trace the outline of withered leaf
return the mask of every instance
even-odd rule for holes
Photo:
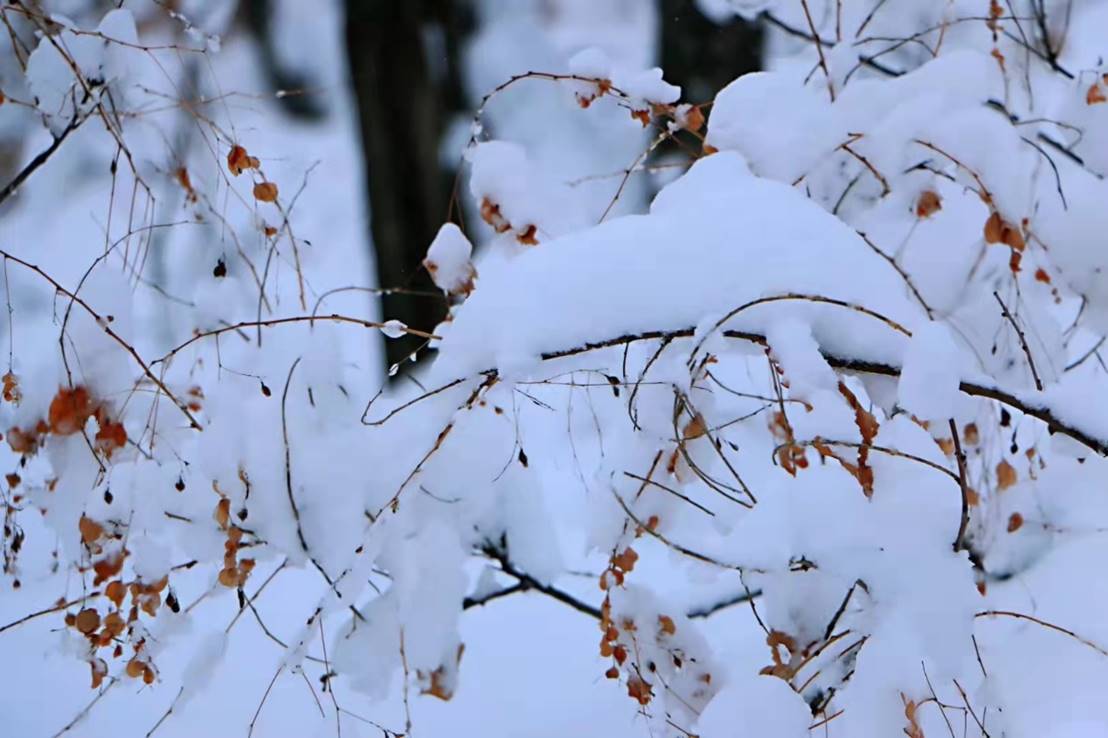
[[[917,217],[922,219],[930,216],[941,209],[941,199],[939,195],[930,189],[922,193],[917,201],[915,211]]]
[[[278,189],[276,184],[272,182],[265,181],[254,184],[253,193],[254,197],[259,201],[264,202],[276,202],[278,195]]]
[[[99,628],[101,620],[98,611],[94,608],[87,608],[82,610],[76,615],[75,625],[76,629],[86,635],[91,634]]]

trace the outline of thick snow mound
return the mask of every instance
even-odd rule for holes
[[[704,158],[656,197],[649,215],[624,217],[547,243],[482,273],[482,283],[462,308],[442,345],[438,369],[445,375],[458,376],[508,363],[514,366],[540,355],[628,334],[688,329],[757,298],[794,293],[823,296],[864,306],[910,328],[923,317],[894,270],[878,256],[850,228],[787,185],[752,176],[738,153],[724,152]],[[871,317],[846,307],[795,300],[743,311],[723,327],[763,333],[770,314],[795,316],[811,326],[815,339],[827,351],[883,361],[898,361],[906,337]]]

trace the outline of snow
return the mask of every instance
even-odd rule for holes
[[[475,274],[471,261],[472,245],[458,226],[452,223],[446,223],[439,230],[429,248],[424,263],[436,285],[448,294],[464,293],[468,291]]]
[[[619,72],[613,75],[613,83],[633,98],[641,98],[647,102],[668,104],[675,102],[681,98],[681,88],[668,83],[663,80],[663,71],[657,67],[633,73]]]
[[[772,735],[781,738],[803,738],[808,735],[810,712],[803,700],[781,680],[771,676],[744,676],[731,679],[712,701],[699,720],[699,734],[707,738],[733,738],[753,734]]]
[[[940,422],[955,417],[959,398],[959,385],[964,372],[962,351],[947,326],[938,322],[926,322],[916,327],[906,352],[898,387],[898,401],[902,407],[921,419]]]
[[[919,311],[895,290],[895,275],[848,229],[790,188],[752,176],[730,176],[744,167],[737,155],[720,153],[699,162],[683,177],[658,195],[648,215],[620,219],[523,254],[500,270],[483,269],[482,283],[457,316],[441,346],[436,371],[453,377],[495,367],[495,356],[557,352],[614,337],[652,330],[689,330],[706,314],[722,314],[751,300],[790,293],[827,297],[862,304],[896,321],[913,322]],[[849,326],[875,321],[843,309],[796,300],[780,309],[810,323],[826,350],[851,353],[859,349]],[[867,340],[865,350],[876,361],[894,358],[904,338],[886,328],[877,345]],[[757,309],[727,322],[726,329],[765,331]],[[827,259],[829,268],[814,272],[805,267],[816,244]],[[663,303],[655,298],[661,291],[671,297]],[[589,263],[587,271],[574,266]]]
[[[766,11],[803,34],[811,23],[821,44],[771,29],[766,71],[729,83],[709,107],[705,142],[680,127],[690,112],[655,63],[656,6],[615,0],[482,0],[463,71],[474,105],[510,75],[524,73],[444,137],[442,160],[463,163],[456,223],[441,226],[424,262],[450,311],[428,363],[380,391],[379,342],[409,328],[368,305],[360,173],[343,72],[339,6],[278,1],[282,54],[310,68],[336,108],[322,125],[287,122],[266,98],[247,44],[230,25],[233,8],[184,3],[181,16],[133,2],[100,18],[75,0],[50,7],[68,18],[55,36],[38,38],[13,90],[28,91],[25,161],[80,116],[90,116],[4,207],[5,249],[51,276],[5,259],[13,390],[0,406],[7,478],[0,646],[18,668],[0,691],[0,710],[14,735],[52,734],[91,701],[90,666],[108,665],[105,693],[72,734],[107,735],[150,730],[169,736],[216,730],[267,734],[416,734],[784,737],[947,734],[1069,737],[1103,733],[1107,590],[1096,566],[1105,556],[1108,411],[1100,346],[1105,333],[1103,104],[1086,98],[1104,68],[1103,3],[1075,4],[1067,26],[1048,3],[1046,22],[1069,78],[1020,45],[1020,27],[1001,10],[996,38],[977,3],[700,2],[717,22]],[[123,613],[168,577],[157,608],[137,614],[105,647],[65,624],[65,612]],[[231,144],[246,146],[282,194],[278,206],[257,208],[248,179],[225,170]],[[188,116],[161,93],[186,78],[210,99]],[[63,424],[69,385],[85,387],[97,411]],[[117,418],[129,442],[104,455],[95,436]],[[640,158],[658,135],[680,136],[679,153]],[[610,79],[629,99],[565,74]],[[119,129],[104,130],[97,105],[119,110]],[[152,668],[150,685],[126,674],[130,660]],[[666,165],[663,188],[636,168]],[[655,116],[653,130],[627,114],[642,107]],[[184,38],[208,51],[161,49]],[[41,449],[19,449],[22,436],[41,436]],[[124,587],[122,606],[99,591]],[[53,613],[51,602],[91,598]],[[96,78],[87,100],[70,93]],[[96,578],[117,555],[123,569]],[[954,458],[951,420],[965,461]],[[1001,219],[1009,242],[990,236]]]

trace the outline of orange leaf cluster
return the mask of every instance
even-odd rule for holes
[[[524,245],[536,245],[540,242],[536,238],[537,231],[537,225],[529,224],[517,230],[503,215],[498,204],[485,197],[481,200],[480,209],[481,218],[499,234],[514,230],[516,239],[520,243]]]
[[[99,427],[94,439],[97,448],[109,459],[113,451],[124,446],[128,439],[122,423],[112,420],[105,404],[94,399],[85,387],[79,385],[71,388],[60,388],[48,407],[47,418],[38,422],[30,431],[14,427],[9,429],[7,435],[8,444],[15,454],[30,455],[35,453],[48,434],[60,436],[72,435],[84,430],[90,418],[95,418]],[[10,380],[4,379],[5,395],[19,396],[14,377]]]
[[[247,559],[237,560],[237,555],[243,533],[242,529],[231,525],[228,529],[228,536],[225,542],[224,567],[219,573],[218,580],[221,585],[230,588],[239,588],[243,586],[255,566],[255,559]],[[224,511],[222,516],[224,520],[220,527],[226,527],[226,519],[230,501],[226,498],[222,498],[217,508],[217,521],[220,516],[220,510]]]
[[[9,371],[0,378],[2,382],[2,397],[4,401],[18,405],[22,399],[22,395],[18,385],[18,377]]]
[[[785,680],[791,679],[795,672],[792,662],[798,651],[795,639],[790,635],[782,631],[774,629],[769,632],[766,637],[766,642],[770,649],[772,664],[761,669],[760,674],[778,677]],[[788,661],[782,658],[781,649],[785,651],[788,656]]]
[[[986,221],[984,228],[984,238],[988,244],[1002,243],[1010,247],[1012,252],[1010,262],[1010,269],[1014,273],[1019,271],[1022,254],[1026,247],[1026,243],[1021,230],[1002,218],[999,213],[994,210]]]
[[[605,95],[611,90],[611,80],[604,78],[595,80],[596,92],[585,93],[577,92],[575,95],[579,106],[584,109],[588,108],[596,99]]]
[[[126,669],[126,674],[132,678],[142,678],[145,684],[149,685],[155,680],[155,674],[150,665],[137,656],[128,662]]]
[[[78,386],[71,389],[61,388],[51,402],[48,412],[48,425],[51,432],[58,435],[70,435],[81,431],[96,409],[88,392],[83,386]]]
[[[856,468],[846,467],[858,480],[866,497],[871,497],[873,492],[874,479],[872,467],[868,466],[868,457],[870,449],[879,429],[879,424],[874,415],[863,408],[855,395],[844,383],[839,382],[839,390],[855,414],[855,421],[862,438],[862,442],[858,449],[857,464]]]
[[[641,123],[643,128],[646,128],[650,125],[652,118],[650,109],[635,110],[633,108],[630,112],[631,117],[637,120]]]

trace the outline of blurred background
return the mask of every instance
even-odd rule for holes
[[[346,260],[349,281],[405,289],[382,297],[381,311],[386,316],[429,331],[444,317],[446,306],[419,265],[438,227],[448,219],[462,220],[469,198],[454,184],[464,146],[470,135],[474,111],[484,95],[513,75],[530,70],[566,72],[568,58],[586,47],[597,46],[617,64],[638,70],[661,65],[669,82],[681,86],[685,102],[708,102],[727,81],[759,67],[763,43],[761,27],[739,17],[725,0],[241,0],[143,0],[123,3],[137,16],[141,36],[190,43],[203,35],[234,51],[234,65],[222,64],[214,75],[202,55],[183,55],[179,69],[166,70],[183,101],[209,100],[231,93],[252,95],[236,101],[262,115],[258,127],[294,130],[298,152],[318,150],[336,136],[346,139],[347,161],[326,168],[352,167],[357,189],[344,217],[359,227],[365,274],[351,274],[357,261]],[[649,141],[626,120],[613,129],[611,110],[580,115],[547,83],[517,84],[496,100],[482,120],[486,136],[522,142],[539,167],[570,183],[584,211],[608,200],[620,181],[614,173],[629,166]],[[31,110],[10,105],[0,108],[0,182],[8,182],[37,146],[30,145],[43,126]],[[32,26],[13,13],[0,56],[0,90],[28,99],[22,70],[36,43]],[[28,7],[91,27],[117,3],[106,0],[26,0]],[[189,106],[183,106],[177,122],[160,130],[177,161],[205,143],[195,132]],[[659,183],[635,176],[619,205],[624,209],[638,207]],[[419,343],[406,337],[385,345],[389,364],[404,359]],[[166,288],[169,265],[155,248],[147,277]],[[653,155],[653,161],[675,154],[663,145]],[[169,180],[164,203],[180,197]],[[72,181],[97,174],[92,166]]]

